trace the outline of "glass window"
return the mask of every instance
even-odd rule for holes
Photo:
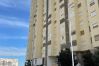
[[[62,36],[62,40],[64,40],[64,36]]]
[[[73,30],[72,35],[75,35],[76,32],[74,31]]]
[[[64,0],[59,0],[59,2],[62,2]]]
[[[98,1],[98,8],[99,6],[99,0]]]
[[[91,16],[94,17],[92,16],[96,16],[96,11],[95,9],[92,13],[91,11]]]
[[[84,30],[80,31],[80,34],[83,35],[84,35]]]
[[[95,41],[99,41],[99,34],[94,36],[95,40]]]
[[[91,33],[91,29],[89,25],[89,30]]]
[[[97,28],[98,26],[99,25],[95,23],[94,25],[93,23],[93,28]]]
[[[72,41],[73,46],[76,46],[77,45],[77,41],[75,40]]]
[[[76,5],[73,3],[72,3],[68,5],[70,6],[68,7],[72,8]]]
[[[91,0],[90,5],[91,6],[93,6],[95,4],[94,0]]]
[[[92,44],[92,37],[90,39]]]
[[[54,24],[57,22],[55,19]]]
[[[56,5],[56,2],[53,4]]]
[[[81,3],[79,3],[77,7],[80,8],[81,7]]]

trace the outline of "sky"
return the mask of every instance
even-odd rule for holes
[[[32,1],[28,0],[0,0],[0,58],[14,58],[19,60],[19,66],[24,66],[25,59],[26,53],[26,47],[28,43],[28,37],[29,27],[29,23],[30,7],[30,2]]]

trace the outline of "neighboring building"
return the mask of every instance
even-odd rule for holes
[[[88,12],[88,16],[89,24],[90,28],[91,40],[93,47],[99,47],[99,0],[88,0],[87,2]]]
[[[84,51],[90,49],[92,49],[91,38],[91,31],[89,21],[87,4],[87,0],[69,0],[69,22],[71,22],[71,26],[72,30],[71,32],[73,41],[72,39],[72,42],[74,47],[74,51]]]
[[[69,0],[68,11],[69,9],[69,22],[71,22],[71,24],[72,32],[71,30],[72,35],[74,50],[75,51],[85,51],[89,49],[94,49],[92,48],[97,47],[99,46],[98,42],[99,44],[99,35],[98,37],[99,33],[99,0]]]
[[[80,62],[82,63],[83,66],[82,58],[81,60],[83,53],[88,53],[89,49],[92,53],[95,53],[91,50],[95,50],[98,46],[99,48],[99,0],[69,0],[68,6],[69,14],[69,21],[71,24],[71,29],[72,41],[74,50],[74,54],[78,54],[76,55],[80,58]]]
[[[71,33],[72,31],[72,35],[73,41],[74,51],[84,51],[89,49],[93,49],[93,47],[98,47],[99,45],[98,46],[99,40],[99,35],[98,37],[99,32],[98,29],[99,31],[98,24],[99,26],[98,20],[99,22],[98,18],[99,14],[98,15],[99,11],[98,13],[99,9],[99,0],[69,0],[69,8],[68,6],[69,10],[69,22],[71,22],[72,26],[71,25],[72,29]]]
[[[0,66],[18,66],[18,60],[16,59],[6,59],[0,58]]]

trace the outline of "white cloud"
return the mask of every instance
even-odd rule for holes
[[[12,19],[0,18],[0,25],[3,25],[16,27],[23,27],[28,28],[29,26],[29,24],[24,21],[19,20],[15,19]]]
[[[12,39],[27,39],[27,36],[0,36],[0,39],[7,39],[5,40]]]
[[[22,48],[10,47],[0,47],[0,56],[25,56],[26,54],[26,48]]]
[[[31,7],[30,6],[30,1],[32,0],[0,0],[0,6],[13,8],[19,8],[24,9],[24,7],[27,8]]]
[[[0,19],[4,19],[8,20],[6,19],[11,20],[19,20],[19,18],[18,17],[8,16],[4,15],[0,15]]]
[[[9,7],[11,7],[11,2],[9,1],[8,3],[8,0],[0,0],[0,6]]]

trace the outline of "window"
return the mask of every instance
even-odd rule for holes
[[[81,3],[79,3],[77,7],[80,8],[81,7]]]
[[[98,26],[98,24],[96,23],[94,23],[92,24],[93,28],[97,28]]]
[[[56,5],[56,2],[53,4]]]
[[[89,25],[89,30],[91,33],[91,29]]]
[[[94,1],[90,3],[90,6],[92,6],[96,3]]]
[[[64,40],[64,36],[62,36],[62,40]]]
[[[51,13],[48,17],[48,19],[51,18]]]
[[[55,19],[54,24],[57,22]]]
[[[99,5],[99,0],[98,1],[98,7]]]
[[[59,0],[59,2],[62,2],[64,0]]]
[[[73,35],[77,32],[73,31],[72,34]]]
[[[95,41],[99,41],[99,34],[94,36],[95,40]]]
[[[95,9],[92,13],[91,11],[91,16],[94,17],[92,16],[96,16],[96,11]]]
[[[75,40],[72,41],[73,46],[76,46],[77,45],[77,41]]]
[[[56,11],[56,8],[53,10]]]
[[[51,39],[49,42],[48,40],[48,45],[52,44],[51,43]]]
[[[60,5],[60,8],[63,8],[65,6],[64,3]]]
[[[80,34],[83,35],[84,35],[84,30],[80,31]]]
[[[92,44],[92,37],[90,39]]]
[[[65,18],[63,18],[60,20],[60,24],[64,22],[65,22]]]
[[[90,0],[90,6],[93,6],[95,4],[95,0]]]
[[[70,6],[68,7],[72,8],[76,5],[73,3],[72,3],[68,5]]]
[[[35,24],[32,25],[35,27]]]
[[[37,17],[36,13],[34,16],[35,17]]]

